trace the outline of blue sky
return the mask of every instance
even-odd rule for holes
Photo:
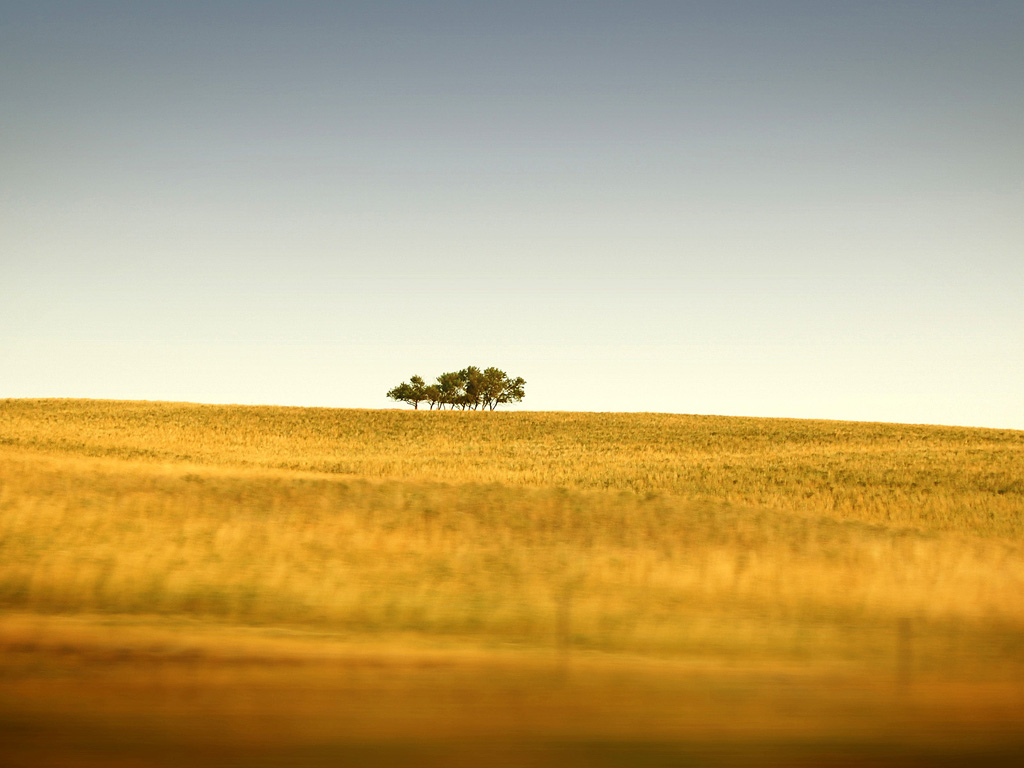
[[[524,408],[705,413],[1024,427],[1024,3],[982,2],[504,2],[286,3],[0,2],[0,397],[65,396],[390,408],[383,392],[415,372],[428,377],[467,365],[496,365],[528,380]]]

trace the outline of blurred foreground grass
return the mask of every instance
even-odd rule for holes
[[[1024,755],[1024,432],[934,427],[651,415],[346,411],[108,402],[0,400],[0,756],[26,766],[47,758],[69,764],[337,764],[498,764],[661,765],[746,763],[753,756],[788,764],[846,759],[883,764],[1010,762]]]

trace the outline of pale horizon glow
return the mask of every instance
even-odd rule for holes
[[[398,407],[383,393],[410,376],[492,364],[528,381],[522,410],[661,412],[1024,428],[1024,5],[1018,2],[466,3],[74,3],[0,3],[0,398],[65,397],[362,408]]]

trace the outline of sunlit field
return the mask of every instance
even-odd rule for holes
[[[1018,764],[1024,755],[1024,431],[678,415],[310,409],[68,400],[0,400],[0,763],[7,765],[722,765],[745,764],[944,765]]]

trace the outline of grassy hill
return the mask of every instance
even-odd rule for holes
[[[171,764],[219,761],[217,748],[272,761],[301,753],[305,764],[492,761],[496,743],[512,765],[529,752],[535,764],[677,764],[684,758],[715,764],[767,754],[786,762],[884,754],[906,762],[1017,758],[1024,739],[1024,431],[652,414],[372,411],[65,400],[4,400],[0,402],[0,730],[10,756],[31,763],[55,750],[52,732],[100,765],[151,757],[156,743]],[[142,741],[117,752],[127,722]]]

